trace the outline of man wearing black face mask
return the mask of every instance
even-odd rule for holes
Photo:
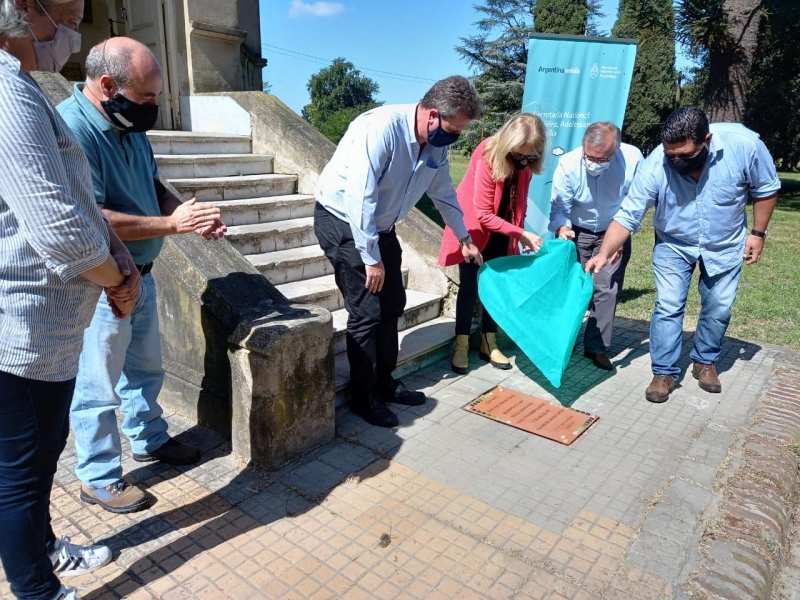
[[[754,265],[760,258],[780,185],[772,157],[755,133],[738,124],[710,124],[701,109],[691,106],[677,110],[666,120],[661,133],[662,143],[639,168],[629,192],[609,227],[599,253],[585,265],[588,272],[595,272],[606,264],[632,233],[639,230],[646,211],[654,205],[653,225],[657,236],[652,262],[657,288],[656,306],[651,323],[650,344],[653,379],[645,394],[647,401],[659,403],[667,400],[681,372],[677,364],[681,351],[682,326],[688,289],[695,266],[699,266],[701,308],[691,354],[693,363],[692,373],[703,391],[721,393],[721,385],[714,366],[721,353],[721,343],[729,323],[743,263]],[[745,209],[748,192],[754,203],[754,222],[749,233]]]
[[[81,499],[115,513],[133,512],[148,506],[144,492],[122,480],[120,436],[115,411],[119,407],[124,415],[122,430],[130,440],[134,459],[141,462],[159,460],[172,464],[189,464],[199,459],[199,449],[171,438],[157,401],[163,380],[155,284],[150,270],[166,235],[195,232],[208,239],[218,239],[226,232],[217,207],[207,203],[183,202],[161,185],[153,153],[145,133],[156,124],[163,77],[156,59],[144,44],[119,36],[92,48],[86,63],[87,83],[75,85],[75,95],[57,107],[90,161],[95,197],[114,230],[127,246],[141,275],[141,295],[129,319],[112,319],[113,291],[100,299],[90,327],[86,331],[70,415],[78,459],[76,474],[82,482]]]
[[[436,83],[418,104],[385,106],[366,112],[352,122],[332,158],[321,175],[316,188],[315,233],[334,270],[349,315],[347,329],[347,352],[351,370],[351,410],[374,425],[392,427],[398,424],[397,417],[385,404],[421,405],[425,402],[424,394],[410,391],[392,377],[398,354],[398,318],[403,314],[406,300],[401,271],[401,251],[394,227],[427,192],[460,242],[464,259],[481,263],[480,252],[469,237],[450,176],[447,149],[479,114],[479,97],[473,85],[463,77],[453,76]]]

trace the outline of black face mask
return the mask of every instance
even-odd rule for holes
[[[435,147],[442,147],[450,145],[457,141],[460,134],[448,132],[443,129],[441,117],[439,117],[439,123],[438,127],[432,130],[428,128],[428,142]]]
[[[130,100],[122,94],[118,93],[110,99],[100,103],[113,124],[127,133],[149,131],[154,127],[158,117],[159,108],[157,104],[138,104]]]
[[[679,158],[669,159],[669,162],[672,168],[681,175],[688,175],[702,170],[704,166],[709,153],[708,147],[704,145],[701,151],[693,157],[689,158]]]

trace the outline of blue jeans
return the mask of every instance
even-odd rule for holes
[[[663,243],[656,243],[653,253],[652,264],[656,282],[657,294],[650,332],[650,350],[653,374],[658,375],[668,375],[677,380],[681,372],[677,364],[681,353],[682,329],[687,296],[695,264],[699,263],[700,273],[699,287],[701,309],[694,338],[694,345],[690,355],[692,361],[704,364],[713,364],[718,360],[721,350],[721,343],[731,319],[731,308],[735,300],[741,272],[741,263],[730,270],[712,277],[707,273],[701,257],[698,261],[690,262]]]
[[[133,454],[144,454],[156,449],[168,440],[167,425],[157,401],[164,379],[162,364],[155,283],[151,274],[143,276],[140,297],[130,318],[122,320],[114,316],[104,293],[100,298],[90,327],[85,331],[83,347],[71,410],[71,421],[76,443],[77,458],[76,475],[87,486],[96,489],[115,483],[122,477],[120,434],[116,418],[116,408],[123,412],[122,431],[129,438]]]
[[[59,457],[65,446],[69,430],[68,412],[75,380],[54,383],[26,379],[0,371],[0,558],[12,592],[17,598],[29,600],[51,600],[60,588],[60,582],[54,574],[48,551],[52,551],[55,540],[49,512],[50,496]]]

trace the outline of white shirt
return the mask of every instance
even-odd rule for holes
[[[468,234],[450,175],[447,149],[425,145],[421,152],[415,133],[415,120],[417,104],[383,106],[363,113],[351,123],[332,158],[321,174],[315,192],[316,200],[330,212],[350,225],[356,246],[365,264],[370,265],[380,262],[381,257],[378,245],[379,233],[392,230],[395,224],[406,216],[426,192],[439,210],[445,222],[455,233],[458,239],[464,239]]]

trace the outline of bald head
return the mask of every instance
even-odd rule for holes
[[[144,104],[156,101],[163,84],[163,77],[161,69],[154,55],[144,44],[127,37],[115,37],[102,42],[91,49],[86,61],[87,86],[88,85],[112,96],[116,93],[121,93],[135,102]]]

